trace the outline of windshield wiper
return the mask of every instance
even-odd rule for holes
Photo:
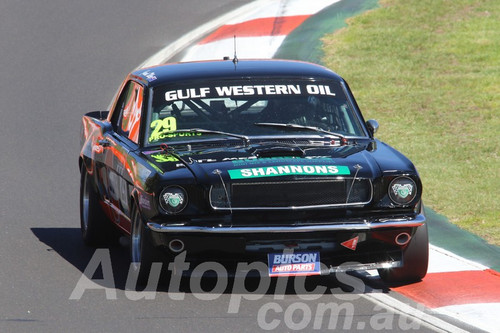
[[[322,133],[335,136],[341,139],[346,139],[344,135],[337,133],[328,131],[318,127],[301,125],[288,123],[254,123],[255,126],[280,128],[298,131],[303,130],[308,130]]]
[[[222,135],[226,136],[233,137],[243,140],[246,146],[247,144],[248,146],[249,140],[248,136],[237,134],[226,132],[221,131],[204,129],[198,128],[192,128],[190,129],[181,129],[171,132],[174,133],[196,133],[213,134]]]

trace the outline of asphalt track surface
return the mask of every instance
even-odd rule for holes
[[[297,290],[290,282],[286,288],[274,285],[262,292],[254,289],[260,287],[260,281],[251,281],[244,287],[250,290],[242,293],[232,292],[236,281],[230,279],[225,292],[204,292],[214,288],[214,282],[204,280],[200,283],[183,282],[177,292],[174,288],[160,287],[152,299],[133,300],[136,295],[125,292],[128,267],[126,247],[118,247],[98,252],[83,245],[80,238],[78,197],[79,177],[77,162],[81,116],[88,111],[106,108],[117,87],[126,74],[164,46],[200,25],[246,3],[246,1],[205,0],[159,1],[106,1],[44,0],[28,2],[5,0],[0,3],[0,125],[1,219],[0,242],[0,332],[230,332],[253,332],[276,326],[277,331],[329,329],[360,331],[440,331],[434,325],[415,322],[414,316],[390,310],[366,296],[372,288],[382,295],[388,291],[384,286],[360,276],[342,283],[333,278],[316,279],[305,284],[308,291],[326,285],[330,291],[311,293]],[[98,253],[103,263],[92,278],[97,281],[109,273],[104,262],[108,257],[111,261],[113,277],[111,285],[100,284],[76,294],[82,274]],[[392,295],[412,309],[419,310],[417,305],[396,295]],[[458,327],[464,328],[462,324],[442,318]],[[329,308],[330,312],[320,311],[319,305]],[[198,287],[204,288],[198,294],[191,292]]]

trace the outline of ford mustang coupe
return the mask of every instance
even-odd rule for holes
[[[80,203],[82,236],[85,243],[94,246],[116,241],[117,230],[130,238],[130,255],[140,277],[145,279],[155,261],[169,262],[182,253],[192,263],[215,261],[229,266],[237,261],[266,263],[268,276],[282,276],[331,274],[340,271],[377,269],[382,279],[390,283],[419,281],[427,273],[428,253],[427,227],[421,200],[422,184],[414,165],[402,154],[373,137],[379,126],[375,120],[365,121],[345,80],[330,70],[310,63],[276,60],[219,61],[170,64],[133,71],[123,83],[109,111],[94,111],[83,116],[79,162],[81,173]]]

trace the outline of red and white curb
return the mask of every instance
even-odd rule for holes
[[[234,36],[236,35],[237,58],[272,58],[275,53],[287,35],[301,24],[308,18],[340,0],[315,0],[311,1],[297,0],[256,0],[201,26],[180,38],[157,53],[140,65],[139,68],[149,67],[163,63],[182,51],[186,52],[180,61],[214,60],[221,59],[226,56],[234,56]]]
[[[480,264],[465,259],[441,248],[430,245],[430,259],[428,273],[422,282],[396,288],[394,290],[438,313],[447,315],[489,332],[500,332],[500,273]]]
[[[182,61],[188,61],[222,59],[224,56],[233,55],[234,51],[234,36],[236,36],[236,42],[237,54],[239,58],[272,58],[275,53],[288,34],[303,23],[308,18],[339,0],[328,0],[296,1],[268,1],[264,7],[256,6],[245,14],[230,20],[188,50]]]
[[[408,314],[420,319],[424,325],[439,330],[459,333],[460,329],[433,316],[432,313],[443,314],[454,318],[488,332],[499,332],[500,322],[500,273],[479,264],[472,262],[431,244],[428,275],[421,282],[392,289],[426,307],[425,312],[414,308],[383,293],[368,293],[361,295],[383,307]],[[180,61],[212,60],[234,55],[234,37],[236,34],[236,45],[238,58],[272,58],[286,36],[306,20],[323,9],[341,0],[256,0],[200,27],[169,45],[139,66],[141,68],[164,63],[182,51],[184,55]]]

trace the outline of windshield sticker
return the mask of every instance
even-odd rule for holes
[[[280,166],[276,166],[253,168],[227,170],[231,179],[242,179],[253,178],[270,177],[294,175],[319,176],[327,176],[350,175],[350,171],[347,166],[319,165],[311,166],[313,165],[284,165]]]
[[[203,133],[195,132],[181,132],[177,133],[166,133],[160,134],[154,138],[150,137],[149,142],[158,141],[166,139],[176,138],[191,137],[198,137],[203,135]]]
[[[281,95],[304,95],[302,94],[314,95],[336,96],[329,85],[309,84],[304,86],[291,84],[285,85],[281,84],[271,85],[246,85],[224,86],[209,87],[191,88],[172,90],[166,91],[165,96],[165,100],[169,102],[173,101],[197,98],[216,97],[247,96],[258,96]]]
[[[177,125],[176,118],[174,117],[167,117],[163,119],[159,119],[152,121],[152,122],[150,126],[153,130],[149,138],[149,142],[157,141],[166,137],[165,135],[169,133],[173,132],[177,130]]]

